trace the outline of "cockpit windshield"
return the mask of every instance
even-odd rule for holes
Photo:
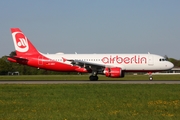
[[[160,58],[159,61],[168,61],[164,58]]]

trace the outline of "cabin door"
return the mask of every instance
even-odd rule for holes
[[[149,66],[153,66],[154,64],[153,56],[152,55],[148,55],[148,64]]]
[[[43,65],[43,56],[39,56],[38,59],[38,65]]]

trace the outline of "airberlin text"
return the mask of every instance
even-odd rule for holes
[[[104,57],[101,59],[104,64],[124,64],[122,63],[127,64],[146,64],[147,62],[147,58],[146,57],[142,57],[138,55],[139,56],[134,55],[136,56],[128,57],[121,57],[117,55],[118,56],[114,56]]]

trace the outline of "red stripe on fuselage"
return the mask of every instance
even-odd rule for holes
[[[76,69],[80,67],[76,66],[74,66],[66,64],[52,60],[50,60],[50,59],[43,56],[39,56],[39,55],[37,56],[24,56],[23,58],[29,59],[28,60],[28,62],[24,65],[26,65],[42,69],[57,71],[64,72],[76,72],[75,68]]]

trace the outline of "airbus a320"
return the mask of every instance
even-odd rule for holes
[[[10,57],[9,55],[8,59],[9,61],[21,64],[30,66],[35,67],[39,69],[43,69],[62,72],[71,72],[90,73],[89,80],[94,81],[98,80],[98,74],[102,74],[106,76],[107,77],[116,78],[120,78],[124,77],[126,72],[144,72],[149,73],[161,71],[165,71],[171,69],[174,65],[163,57],[158,55],[147,53],[149,54],[65,54],[61,53],[53,54],[44,54],[38,51],[30,41],[23,33],[19,28],[11,28],[12,36],[16,52],[16,56]],[[150,74],[149,78],[151,81],[153,79],[151,75]]]

